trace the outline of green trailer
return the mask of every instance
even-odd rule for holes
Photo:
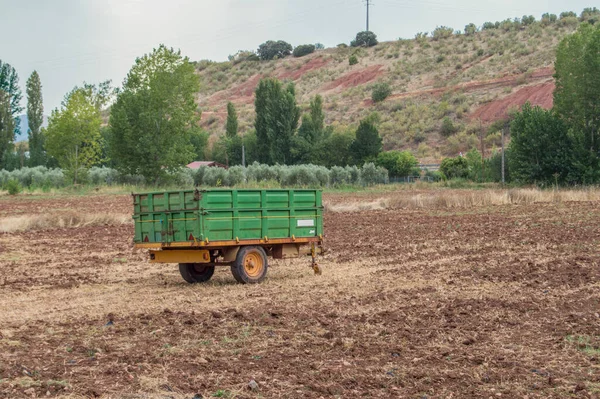
[[[133,194],[135,231],[134,243],[137,248],[149,249],[150,261],[156,263],[177,263],[182,277],[189,283],[207,282],[212,276],[216,266],[229,266],[235,279],[241,283],[259,283],[266,277],[268,266],[268,256],[277,259],[292,258],[310,254],[315,273],[321,273],[315,256],[323,251],[323,215],[322,194],[321,190],[301,189],[292,190],[276,189],[246,189],[242,190],[228,189],[195,190],[187,190]]]

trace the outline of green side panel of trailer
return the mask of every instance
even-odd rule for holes
[[[322,191],[306,189],[292,190],[216,189],[212,190],[190,190],[133,194],[134,203],[135,243],[167,243],[180,242],[238,240],[272,239],[298,237],[316,237],[323,234],[323,214]]]

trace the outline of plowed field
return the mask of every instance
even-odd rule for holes
[[[0,398],[56,397],[73,398],[198,398],[221,397],[254,398],[600,398],[600,202],[568,202],[557,204],[508,205],[447,211],[437,210],[383,210],[325,214],[327,254],[322,260],[323,276],[314,276],[305,259],[272,262],[268,280],[260,286],[238,286],[227,269],[218,269],[209,284],[192,286],[183,282],[175,265],[148,265],[145,252],[132,249],[133,225],[98,225],[0,234]],[[96,196],[0,197],[0,217],[59,212],[130,213],[131,196]],[[336,203],[363,201],[368,197],[351,194],[325,195]],[[259,385],[254,391],[247,386],[252,379]]]

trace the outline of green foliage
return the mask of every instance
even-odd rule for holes
[[[466,24],[464,31],[465,35],[470,36],[475,34],[478,30],[477,26],[475,24],[471,23],[470,22],[467,26]]]
[[[325,46],[321,43],[315,43],[315,45],[314,45],[316,50],[321,50],[325,49]]]
[[[377,184],[385,184],[389,182],[388,171],[381,167],[377,167],[373,162],[365,163],[360,171],[359,180],[362,185],[367,186],[371,186]]]
[[[260,45],[257,52],[260,59],[263,60],[271,60],[276,58],[279,59],[284,58],[292,53],[293,46],[286,42],[281,40],[277,41],[272,41],[270,40]]]
[[[381,152],[377,157],[376,162],[375,160],[376,165],[386,169],[392,177],[402,177],[409,176],[414,169],[414,168],[418,166],[418,161],[414,155],[409,151],[389,151],[385,152]]]
[[[236,110],[234,105],[232,102],[228,102],[227,107],[226,133],[227,138],[231,138],[236,137],[238,133],[238,118]]]
[[[594,24],[599,21],[600,21],[600,11],[598,8],[594,7],[592,8],[585,8],[582,12],[580,16],[580,20],[583,22],[589,22],[590,24]]]
[[[256,115],[255,124],[258,148],[258,160],[263,163],[271,164],[276,163],[286,164],[292,162],[292,139],[298,126],[300,111],[296,104],[295,91],[293,84],[289,84],[285,89],[279,80],[271,78],[261,80],[256,90],[255,103]]]
[[[463,157],[459,156],[454,158],[445,158],[442,162],[440,166],[440,172],[444,174],[445,177],[449,179],[462,178],[467,178],[469,174],[469,165],[467,159]]]
[[[28,136],[30,157],[29,162],[30,166],[46,165],[46,156],[44,148],[44,137],[41,132],[41,127],[43,123],[44,111],[43,107],[42,88],[41,82],[38,72],[34,71],[29,78],[26,85],[27,99],[27,113],[29,128]]]
[[[23,109],[21,105],[22,93],[19,84],[19,78],[15,69],[9,63],[3,63],[0,59],[0,90],[6,94],[10,105],[10,113],[15,120],[14,133],[16,135],[20,134],[19,123],[19,115]]]
[[[311,44],[306,44],[308,45],[300,45],[296,47],[293,51],[293,56],[296,57],[302,57],[312,53],[316,51],[316,46]]]
[[[380,82],[373,85],[372,92],[372,99],[374,103],[377,103],[385,100],[392,92],[391,86],[386,82]]]
[[[524,15],[521,20],[522,25],[527,26],[534,24],[536,20],[534,16],[533,15],[529,15],[529,16]]]
[[[598,164],[600,156],[600,78],[600,56],[600,24],[595,26],[584,23],[580,27],[577,32],[564,38],[558,46],[555,67],[556,89],[554,93],[554,108],[559,117],[565,121],[573,132],[577,147],[578,159],[587,170],[598,170]],[[589,182],[591,178],[584,178]],[[591,179],[595,181],[598,176]]]
[[[67,95],[60,110],[56,109],[52,111],[47,128],[44,132],[48,154],[56,159],[61,167],[72,177],[74,184],[78,184],[85,174],[86,170],[100,162],[102,149],[100,128],[102,121],[100,111],[96,104],[99,104],[90,88],[76,88]]]
[[[382,140],[379,134],[378,130],[373,122],[367,118],[361,121],[356,133],[356,137],[350,147],[350,151],[352,155],[355,164],[361,164],[370,161],[375,160],[377,156],[382,150]]]
[[[443,137],[447,137],[451,136],[457,132],[458,130],[451,118],[450,118],[446,116],[442,121],[442,126],[441,124],[440,132]]]
[[[572,11],[567,11],[569,12],[562,12],[559,17],[560,20],[562,20],[566,18],[577,18],[577,14],[576,13]]]
[[[357,56],[354,54],[349,57],[349,65],[352,66],[358,64],[359,61],[358,60]]]
[[[546,26],[552,24],[554,24],[557,20],[558,19],[556,15],[555,14],[545,13],[542,16],[541,21],[542,25]]]
[[[1,90],[0,91],[0,167],[7,168],[13,163],[10,160],[14,152],[15,120],[11,112],[11,107],[10,98],[8,94]]]
[[[190,142],[193,148],[193,159],[197,161],[206,160],[205,154],[208,149],[209,133],[199,128],[190,131]]]
[[[199,88],[199,79],[187,57],[183,57],[180,52],[161,45],[151,53],[138,58],[129,72],[116,102],[111,109],[110,124],[112,129],[111,154],[118,170],[125,174],[141,174],[150,182],[156,182],[170,170],[185,164],[194,158],[194,148],[190,143],[190,135],[196,131],[199,118],[198,110],[195,98]]]
[[[515,115],[511,125],[510,166],[512,178],[518,182],[527,184],[536,183],[553,184],[556,180],[560,183],[573,182],[576,178],[577,172],[575,166],[574,142],[568,131],[567,125],[552,111],[548,111],[538,107],[533,107],[528,103],[523,106],[522,111]]]
[[[432,36],[434,40],[439,40],[449,38],[453,36],[454,30],[453,28],[444,26],[439,26],[434,30]]]
[[[377,37],[375,33],[368,31],[364,31],[357,33],[355,40],[352,41],[351,44],[352,47],[371,47],[377,45],[378,43]]]
[[[10,179],[6,184],[6,188],[10,196],[11,195],[16,195],[22,192],[22,188],[19,182],[15,179]]]

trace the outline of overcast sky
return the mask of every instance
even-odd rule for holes
[[[180,49],[192,60],[209,59],[222,61],[238,50],[256,49],[260,43],[270,39],[287,41],[294,45],[320,42],[329,47],[351,40],[357,32],[365,29],[365,0],[65,0],[0,0],[0,59],[16,68],[25,95],[25,82],[32,71],[37,69],[42,81],[46,115],[59,105],[66,92],[85,81],[94,83],[111,78],[114,85],[120,85],[136,57],[148,52],[161,43]],[[591,1],[521,0],[373,0],[370,29],[383,41],[414,37],[416,32],[431,31],[440,24],[462,30],[469,21],[478,24],[531,14],[538,18],[545,12],[557,13],[570,10],[580,13],[583,8],[592,6]]]

